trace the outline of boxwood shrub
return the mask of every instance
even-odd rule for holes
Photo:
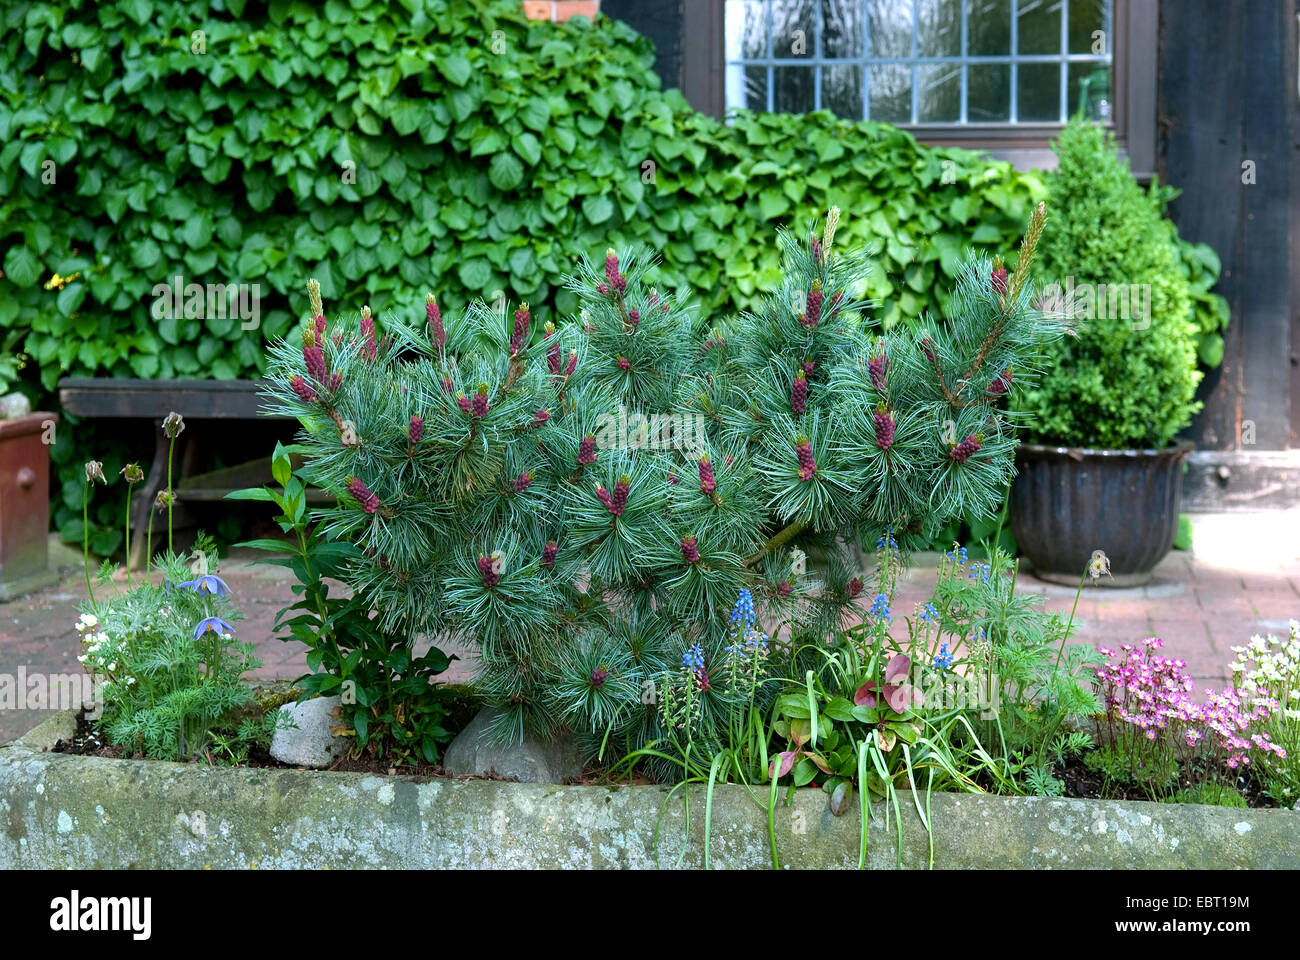
[[[582,252],[646,241],[662,253],[661,286],[689,290],[718,316],[752,306],[779,282],[776,254],[765,240],[777,224],[802,221],[834,204],[844,209],[843,242],[872,244],[879,262],[867,293],[884,301],[890,324],[943,308],[936,292],[950,285],[964,244],[1007,254],[1044,187],[1041,178],[960,150],[928,148],[887,124],[841,122],[830,115],[736,115],[726,124],[694,112],[677,91],[661,91],[649,42],[616,21],[527,22],[517,0],[181,0],[69,0],[60,4],[12,2],[0,14],[0,331],[19,331],[30,393],[49,392],[60,376],[256,377],[264,368],[264,345],[305,311],[302,279],[317,276],[328,301],[404,311],[430,289],[453,311],[472,298],[528,300],[539,318],[572,312],[576,304],[558,285]],[[234,318],[154,318],[152,289],[180,275],[187,283],[260,284],[260,323],[252,330]],[[75,478],[93,432],[79,427],[51,450],[67,488],[55,501],[56,522],[79,534],[82,484]],[[100,553],[116,547],[118,505],[98,502]],[[114,453],[102,445],[93,452],[108,464]]]
[[[1060,166],[1048,175],[1051,211],[1037,261],[1042,283],[1060,286],[1052,308],[1071,311],[1077,336],[1067,338],[1044,360],[1045,374],[1025,396],[1029,438],[1038,442],[1096,448],[1160,448],[1169,444],[1202,406],[1193,396],[1203,375],[1198,368],[1197,348],[1203,333],[1192,310],[1189,274],[1176,228],[1162,213],[1174,191],[1154,183],[1146,191],[1135,182],[1110,133],[1078,119],[1065,128],[1054,145]],[[1111,295],[1117,286],[1129,295],[1129,306]],[[1146,309],[1133,306],[1135,296]]]

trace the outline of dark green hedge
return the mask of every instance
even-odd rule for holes
[[[889,321],[931,310],[968,242],[1006,255],[1044,188],[1039,178],[961,151],[926,148],[889,125],[840,122],[828,114],[739,116],[727,126],[692,111],[677,91],[660,92],[649,43],[613,20],[530,23],[515,0],[435,0],[299,2],[72,0],[63,4],[10,2],[0,20],[0,331],[17,331],[16,347],[32,357],[30,387],[50,391],[61,375],[242,378],[262,370],[266,339],[283,335],[306,308],[303,280],[318,277],[329,308],[422,311],[423,291],[433,290],[448,310],[497,291],[534,304],[536,316],[575,308],[559,283],[581,252],[645,241],[663,252],[662,285],[693,290],[718,316],[752,305],[778,282],[773,228],[840,205],[845,243],[873,242],[880,260],[868,294],[883,299]],[[261,284],[260,326],[246,331],[237,319],[154,319],[151,290],[179,273],[189,282]],[[55,513],[58,524],[80,531],[80,462],[92,453],[81,428],[52,452],[68,485]],[[118,507],[104,503],[98,519],[115,526]],[[104,529],[95,546],[109,551],[117,534]]]

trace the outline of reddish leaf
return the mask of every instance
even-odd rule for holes
[[[904,654],[898,654],[891,658],[886,667],[884,680],[886,684],[892,683],[905,678],[910,671],[911,663],[910,658]]]
[[[798,751],[787,751],[779,753],[772,761],[770,765],[769,774],[774,778],[779,778],[788,775],[793,766],[798,755]],[[778,771],[778,761],[780,765]]]
[[[790,722],[790,737],[800,748],[811,739],[811,719],[795,719]]]
[[[830,797],[830,808],[833,815],[838,817],[844,813],[852,796],[852,781],[844,780],[836,786]]]
[[[885,686],[884,693],[889,706],[897,713],[903,714],[913,705],[920,705],[923,701],[923,694],[910,684],[901,684],[894,686]]]
[[[878,700],[873,692],[877,687],[876,681],[867,681],[854,693],[854,701],[855,705],[875,708],[878,704]]]
[[[819,755],[812,753],[804,753],[822,772],[829,774],[833,773],[825,760]]]

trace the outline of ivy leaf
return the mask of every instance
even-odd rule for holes
[[[613,201],[609,197],[602,195],[589,195],[583,200],[582,205],[583,214],[592,225],[599,225],[604,223],[612,217],[615,209]]]
[[[541,147],[539,142],[533,134],[525,132],[514,138],[514,149],[517,154],[534,167],[541,159]]]
[[[476,293],[482,293],[487,287],[491,281],[491,268],[489,263],[480,257],[463,262],[458,271],[458,275],[463,285],[470,291]]]
[[[517,115],[524,125],[539,133],[545,130],[550,121],[551,115],[551,108],[545,99],[535,96],[526,101]]]
[[[437,62],[440,69],[444,76],[457,86],[464,87],[471,74],[471,66],[468,60],[463,54],[454,53],[439,58]]]
[[[489,178],[493,186],[503,192],[512,191],[522,182],[524,172],[523,167],[519,160],[509,153],[500,152],[493,157],[489,169]]]
[[[36,254],[25,246],[15,245],[9,249],[4,260],[4,276],[20,288],[30,287],[37,281],[41,273],[41,264]]]

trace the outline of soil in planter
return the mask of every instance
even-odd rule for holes
[[[1100,773],[1087,767],[1081,755],[1067,758],[1063,765],[1056,768],[1054,774],[1066,784],[1065,796],[1071,798],[1135,801],[1150,801],[1151,797],[1137,784],[1112,781],[1108,783]],[[1253,808],[1270,808],[1279,806],[1263,790],[1252,776],[1239,777],[1235,787],[1247,806]],[[1179,774],[1177,787],[1169,790],[1170,795],[1183,791],[1192,791],[1196,784],[1210,779],[1203,767],[1198,764],[1184,769]]]
[[[493,773],[483,776],[454,775],[447,773],[441,765],[424,763],[394,767],[386,759],[368,755],[356,757],[344,755],[327,769],[336,772],[365,773],[380,776],[397,775],[419,779],[497,780],[517,783],[517,778],[500,776]],[[87,719],[84,710],[77,714],[77,730],[71,740],[59,740],[53,748],[53,752],[118,759],[137,759],[136,753],[114,745]],[[272,757],[267,749],[255,744],[250,747],[247,763],[240,765],[252,768],[301,769],[284,763]],[[582,776],[574,779],[572,783],[586,785],[602,784],[608,781],[606,774],[596,767],[589,767]],[[208,763],[214,766],[237,766],[230,764],[222,764],[214,757],[192,761],[196,763]],[[630,782],[636,786],[653,783],[650,779],[638,774]],[[626,777],[617,782],[627,784]]]

